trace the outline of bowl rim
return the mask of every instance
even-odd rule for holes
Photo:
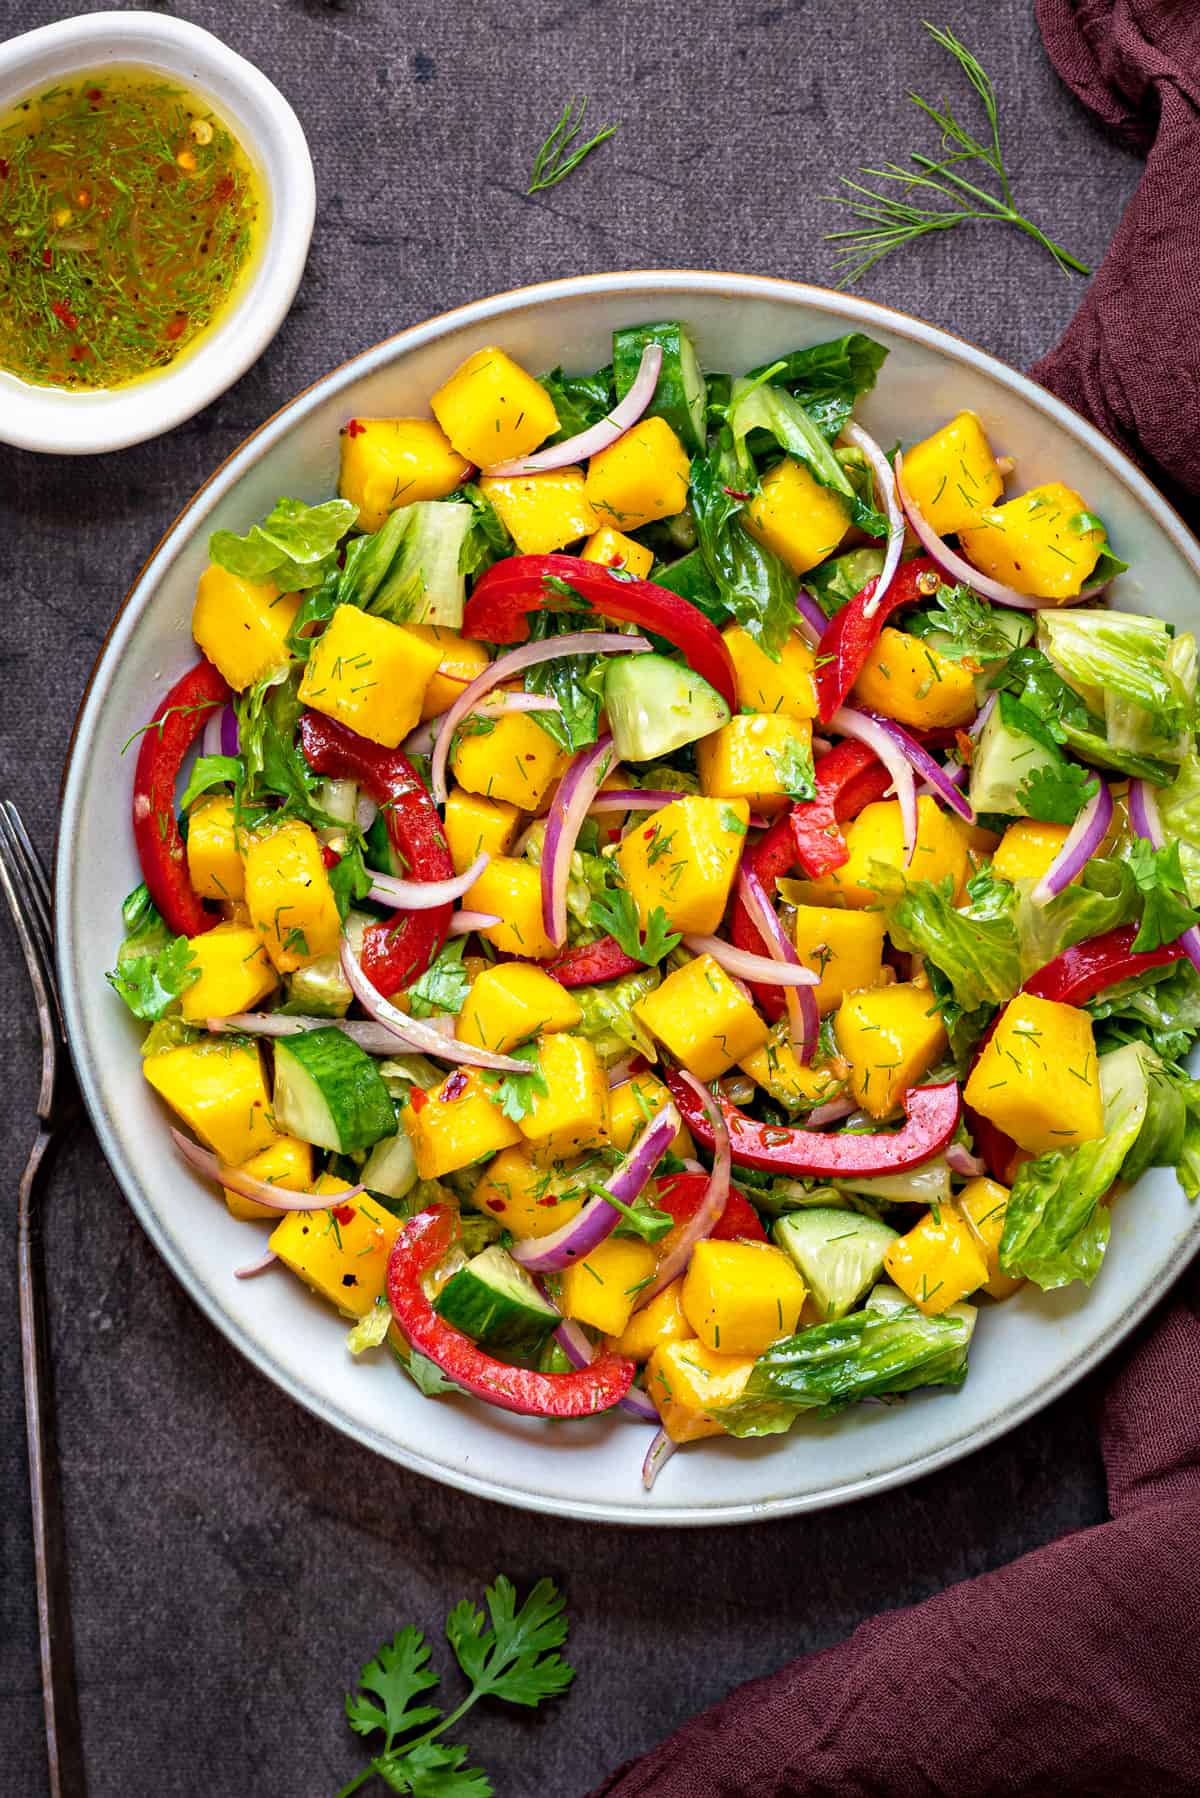
[[[236,131],[262,177],[268,208],[267,226],[246,289],[179,362],[128,386],[77,392],[22,382],[0,370],[0,442],[36,453],[82,455],[118,450],[164,435],[214,401],[248,370],[275,336],[290,308],[304,270],[315,221],[316,193],[312,160],[303,128],[289,101],[256,65],[205,28],[173,15],[142,10],[106,10],[48,23],[0,43],[0,109],[38,87],[37,67],[46,56],[70,57],[80,72],[96,62],[171,70],[183,83],[210,98],[219,112],[236,112]]]
[[[785,278],[703,269],[638,269],[579,275],[503,290],[433,315],[356,354],[304,387],[243,439],[192,495],[156,543],[120,604],[88,677],[71,732],[60,792],[60,826],[53,867],[56,957],[67,1030],[81,1091],[100,1145],[137,1219],[177,1280],[243,1358],[319,1420],[407,1469],[473,1495],[541,1514],[548,1511],[582,1521],[650,1527],[717,1527],[823,1510],[905,1485],[984,1447],[1061,1397],[1110,1354],[1168,1293],[1200,1249],[1200,1212],[1182,1254],[1142,1289],[1106,1337],[1075,1353],[1033,1389],[947,1442],[904,1463],[860,1476],[814,1494],[777,1494],[707,1510],[693,1503],[643,1510],[633,1505],[553,1497],[506,1487],[493,1478],[449,1467],[348,1417],[289,1368],[250,1340],[206,1285],[179,1263],[124,1154],[120,1132],[105,1108],[93,1071],[74,1046],[86,1041],[68,927],[74,872],[69,848],[82,774],[80,748],[106,699],[100,672],[154,600],[158,581],[219,499],[309,411],[364,375],[464,325],[496,321],[519,308],[589,297],[628,296],[632,303],[645,291],[712,293],[727,299],[760,295],[811,305],[868,329],[873,320],[893,333],[962,360],[965,350],[982,371],[1048,416],[1098,458],[1150,514],[1200,580],[1200,544],[1177,511],[1127,456],[1067,403],[968,340],[880,302]]]

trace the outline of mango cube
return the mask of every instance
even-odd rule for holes
[[[662,908],[672,929],[685,933],[712,934],[720,923],[743,850],[749,814],[746,801],[690,796],[670,803],[631,830],[618,847],[615,858],[629,892],[637,905],[643,930],[655,908]]]
[[[200,576],[192,619],[194,640],[232,688],[240,692],[288,662],[287,637],[300,604],[299,594],[280,594],[273,583],[252,583],[213,563]]]
[[[484,644],[462,637],[461,633],[449,627],[423,624],[407,624],[403,628],[411,635],[438,648],[440,660],[425,690],[419,717],[423,722],[438,716],[452,705],[461,695],[465,686],[475,679],[489,663],[491,659]]]
[[[912,1229],[889,1244],[883,1263],[890,1278],[925,1315],[938,1316],[982,1286],[988,1278],[988,1263],[969,1227],[952,1205],[943,1205],[927,1213]]]
[[[600,524],[608,523],[623,531],[635,530],[655,520],[683,513],[687,502],[690,473],[690,459],[672,428],[660,417],[652,416],[643,418],[613,444],[590,457],[586,480],[586,494]]]
[[[676,1279],[664,1288],[639,1311],[633,1312],[622,1332],[609,1338],[609,1345],[615,1352],[640,1362],[646,1362],[657,1348],[665,1343],[694,1339],[694,1333],[683,1311],[680,1299],[683,1281]]]
[[[719,1410],[740,1398],[754,1366],[755,1357],[718,1353],[697,1339],[665,1342],[655,1348],[647,1365],[646,1387],[659,1412],[665,1431],[673,1442],[682,1443],[725,1433]]]
[[[538,1238],[552,1233],[571,1221],[590,1195],[581,1185],[571,1185],[570,1176],[562,1176],[535,1163],[525,1142],[504,1149],[493,1159],[471,1194],[471,1204],[478,1210],[494,1217],[517,1238]]]
[[[248,1176],[281,1187],[284,1191],[301,1192],[311,1190],[313,1182],[313,1152],[311,1144],[287,1135],[280,1135],[275,1141],[259,1151],[243,1164],[240,1171]],[[278,1209],[224,1188],[223,1195],[226,1206],[231,1215],[241,1220],[277,1222],[281,1216]]]
[[[903,457],[904,486],[926,520],[939,535],[958,532],[999,500],[1003,491],[1003,479],[980,420],[974,412],[962,411],[934,434],[912,446]]]
[[[759,492],[750,499],[741,518],[749,534],[779,557],[793,574],[800,575],[835,552],[850,523],[849,505],[843,497],[821,486],[799,460],[786,458],[762,475]]]
[[[438,1179],[506,1148],[520,1140],[519,1128],[503,1114],[493,1092],[474,1069],[455,1069],[436,1088],[427,1091],[414,1087],[401,1118],[413,1144],[419,1174],[423,1180]]]
[[[358,507],[357,528],[370,534],[380,529],[392,510],[421,501],[444,498],[458,487],[470,473],[470,464],[453,449],[438,423],[426,418],[353,418],[342,431],[339,494]]]
[[[561,1303],[564,1314],[611,1336],[620,1335],[628,1321],[638,1294],[654,1275],[657,1257],[654,1248],[638,1239],[610,1236],[593,1249],[586,1259],[568,1266],[562,1274]]]
[[[723,631],[723,638],[734,665],[738,706],[743,710],[760,713],[777,713],[802,721],[817,717],[817,700],[813,677],[816,654],[798,632],[791,632],[783,643],[778,661],[769,656],[742,626],[732,626]]]
[[[999,877],[1014,883],[1022,880],[1036,882],[1043,877],[1059,854],[1070,831],[1071,826],[1020,818],[1008,826],[993,854],[993,871]]]
[[[964,1101],[1032,1154],[1070,1147],[1104,1134],[1103,1106],[1092,1021],[1083,1009],[1019,992],[1002,1011],[992,1035],[981,1052],[964,1089]]]
[[[674,971],[633,1007],[637,1017],[683,1066],[702,1082],[710,1081],[763,1045],[769,1028],[737,984],[710,955],[700,955]]]
[[[535,960],[549,959],[557,953],[546,932],[542,912],[540,871],[525,859],[497,856],[489,864],[463,898],[463,908],[495,915],[498,922],[480,930],[478,934],[503,953]]]
[[[726,1354],[759,1355],[774,1342],[795,1332],[807,1290],[788,1255],[770,1244],[741,1241],[715,1241],[710,1238],[696,1244],[683,1281],[681,1303],[685,1316],[702,1342],[712,1350]]]
[[[491,800],[457,787],[450,791],[445,807],[444,831],[455,871],[461,873],[471,866],[482,852],[494,857],[506,856],[516,838],[520,816],[517,807],[506,801]]]
[[[561,1161],[608,1142],[609,1110],[608,1079],[592,1043],[584,1037],[561,1033],[542,1036],[538,1041],[537,1064],[548,1090],[534,1093],[530,1110],[519,1120],[519,1131],[532,1146],[536,1159],[544,1163]]]
[[[351,1317],[365,1317],[384,1293],[389,1254],[404,1222],[377,1202],[360,1196],[347,1203],[336,1204],[337,1195],[350,1189],[346,1181],[323,1174],[312,1190],[335,1201],[328,1210],[286,1212],[269,1238],[268,1246],[313,1290]]]
[[[838,1067],[828,1064],[806,1065],[799,1060],[789,1040],[787,1021],[772,1029],[766,1042],[740,1063],[741,1069],[777,1102],[789,1110],[811,1109],[837,1098],[841,1094],[842,1080]]]
[[[249,1011],[278,985],[278,978],[257,932],[253,927],[226,921],[190,940],[192,966],[199,968],[199,979],[183,991],[181,1005],[183,1019],[189,1022],[203,1022],[207,1017],[222,1018]]]
[[[480,481],[480,489],[514,539],[519,554],[545,554],[575,542],[593,530],[598,522],[585,493],[584,474],[580,466],[523,476],[483,476]]]
[[[141,1063],[145,1078],[197,1136],[224,1164],[239,1165],[276,1139],[258,1048],[229,1039],[202,1039],[148,1057]]]
[[[923,639],[886,625],[861,670],[854,688],[855,701],[916,730],[964,726],[973,720],[977,711],[974,676],[966,664],[945,657]]]
[[[431,409],[454,449],[468,462],[483,468],[527,455],[558,430],[558,417],[546,388],[502,350],[490,345],[470,355],[432,396]]]
[[[540,1034],[572,1029],[581,1020],[581,1008],[570,992],[540,968],[521,962],[509,962],[484,968],[473,980],[456,1022],[456,1037],[461,1041],[502,1054]]]
[[[463,788],[488,798],[505,801],[527,812],[537,812],[557,782],[569,758],[531,713],[511,712],[483,723],[492,727],[478,730],[469,718],[458,732],[450,761],[454,777]]]
[[[642,1071],[609,1091],[610,1112],[609,1139],[612,1146],[623,1152],[628,1151],[645,1126],[664,1105],[670,1102],[670,1094],[664,1083],[651,1074]],[[670,1152],[681,1158],[688,1158],[694,1155],[694,1144],[687,1128],[681,1123],[670,1145]]]
[[[383,747],[396,748],[419,721],[425,692],[439,665],[441,649],[400,626],[349,605],[340,605],[315,643],[299,688],[300,701]]]
[[[821,1017],[836,1009],[846,993],[880,985],[886,920],[881,912],[807,906],[799,906],[794,913],[794,941],[802,963],[821,977],[814,993]]]
[[[283,974],[340,950],[341,920],[316,836],[309,825],[292,819],[266,835],[249,838],[245,855],[245,897],[253,922],[276,969]]]
[[[1003,1234],[1010,1191],[996,1181],[986,1178],[977,1178],[968,1182],[957,1196],[956,1203],[972,1228],[986,1262],[988,1276],[982,1290],[995,1300],[1002,1300],[1010,1296],[1024,1284],[1023,1279],[1003,1273],[999,1264],[999,1246]]]
[[[981,514],[977,524],[958,532],[964,554],[984,573],[1024,594],[1061,601],[1078,595],[1106,547],[1107,538],[1078,493],[1060,483],[1050,481]]]
[[[955,815],[943,809],[931,795],[921,795],[917,801],[918,827],[915,851],[910,865],[906,869],[902,818],[898,800],[883,800],[870,804],[844,828],[849,860],[811,885],[815,895],[838,894],[847,906],[858,908],[879,907],[880,896],[873,883],[877,876],[871,862],[880,862],[909,879],[938,883],[948,875],[952,878],[955,897],[960,896],[969,872],[969,827]]]
[[[899,1105],[903,1097],[947,1051],[946,1029],[929,987],[912,983],[898,983],[846,995],[836,1012],[834,1030],[839,1050],[849,1064],[850,1092],[857,1104],[876,1118],[885,1118]]]
[[[741,713],[699,741],[695,752],[702,790],[707,796],[745,799],[752,810],[771,816],[785,809],[798,794],[798,781],[812,766],[811,724],[782,713]]]
[[[648,578],[654,563],[654,552],[623,533],[608,526],[602,526],[591,535],[579,553],[582,559],[597,562],[609,567],[616,567],[640,579]]]
[[[230,795],[211,795],[200,800],[189,811],[186,849],[189,879],[193,888],[201,897],[227,901],[240,900],[244,894],[244,870],[239,841],[240,834],[235,827],[235,801]]]

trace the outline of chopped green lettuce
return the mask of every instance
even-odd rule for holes
[[[1097,1027],[1097,1042],[1104,1048],[1115,1047],[1127,1042],[1146,1042],[1166,1063],[1179,1063],[1188,1055],[1200,1034],[1200,977],[1189,961],[1183,960],[1161,966],[1110,987],[1087,1004],[1087,1009]]]
[[[217,786],[227,784],[240,785],[244,777],[244,766],[240,757],[219,754],[209,755],[201,754],[197,758],[179,802],[181,811],[186,812],[196,799]]]
[[[1180,764],[1193,747],[1196,707],[1196,656],[1194,640],[1189,633],[1174,639],[1164,621],[1109,609],[1044,609],[1038,613],[1038,645],[1061,676],[1081,697],[1090,713],[1104,718],[1107,743],[1115,751]]]
[[[785,454],[804,464],[817,483],[844,498],[852,521],[871,536],[885,537],[888,529],[887,521],[867,498],[861,497],[845,468],[802,405],[785,390],[760,377],[756,380],[740,379],[734,382],[727,416],[743,484],[756,480],[748,437],[760,431]]]
[[[447,942],[424,973],[404,991],[413,1017],[426,1018],[438,1013],[457,1015],[461,1010],[471,983],[469,971],[462,962],[467,939],[460,936]]]
[[[1134,839],[1127,847],[1126,858],[1142,899],[1142,916],[1139,931],[1132,946],[1136,952],[1150,951],[1172,943],[1200,921],[1200,915],[1187,901],[1178,843],[1171,842],[1158,849],[1142,839]]]
[[[1188,897],[1193,905],[1200,905],[1200,756],[1192,749],[1180,765],[1177,778],[1155,796],[1166,840],[1177,844]]]
[[[601,985],[575,988],[572,994],[581,1007],[582,1020],[574,1029],[591,1040],[602,1062],[609,1067],[633,1050],[651,1060],[657,1060],[657,1051],[653,1040],[635,1016],[634,1006],[661,982],[658,969],[648,968],[643,972],[632,973]]]
[[[126,934],[118,952],[116,968],[105,976],[136,1018],[148,1021],[159,1020],[176,1007],[182,994],[201,977],[190,941],[186,936],[172,937],[143,883],[129,894],[121,907]]]
[[[862,333],[852,333],[843,337],[809,346],[749,372],[749,381],[762,377],[785,389],[803,405],[810,418],[824,436],[832,442],[847,422],[857,399],[873,387],[888,352],[884,346]]]
[[[795,580],[781,560],[746,532],[739,516],[743,503],[742,475],[727,446],[707,458],[696,456],[691,463],[690,500],[698,534],[700,554],[725,612],[746,630],[775,659],[795,624]]]
[[[883,567],[884,550],[872,544],[834,555],[806,572],[803,578],[803,586],[817,601],[826,617],[830,618],[861,591],[867,582],[878,577]]]
[[[908,883],[890,908],[889,934],[900,949],[919,953],[945,975],[958,1006],[965,1011],[1003,1003],[1013,995],[1021,983],[1020,944],[1015,922],[1017,896],[1014,887],[983,869],[967,884],[967,904],[960,907],[954,903],[954,882],[949,876],[937,883],[918,881]]]
[[[546,442],[553,444],[574,436],[603,419],[616,403],[616,396],[612,365],[583,375],[567,375],[560,366],[541,378],[541,383],[553,402],[558,419],[558,430]]]
[[[1133,921],[1139,914],[1139,895],[1127,862],[1099,857],[1087,863],[1078,878],[1044,905],[1035,905],[1031,897],[1035,882],[1018,882],[1015,923],[1021,951],[1022,979],[1026,979],[1071,946]]]
[[[280,498],[265,519],[242,538],[227,530],[216,531],[209,539],[210,560],[238,576],[253,582],[272,581],[281,593],[317,588],[335,566],[338,546],[357,518],[357,507],[341,498],[310,506],[291,498]]]

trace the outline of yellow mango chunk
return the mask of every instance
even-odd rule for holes
[[[967,665],[945,657],[924,640],[890,626],[885,626],[859,674],[854,690],[855,701],[915,729],[928,729],[963,726],[973,721],[977,711],[974,677]]]
[[[321,637],[315,642],[299,688],[300,701],[386,748],[396,748],[419,721],[425,692],[441,660],[440,648],[404,628],[350,605],[338,606]]]
[[[571,1029],[581,1020],[581,1009],[571,993],[541,969],[525,963],[511,962],[484,968],[472,982],[456,1022],[456,1037],[461,1041],[502,1054],[536,1036]]]
[[[608,1142],[609,1108],[608,1078],[592,1043],[584,1037],[561,1033],[543,1036],[538,1041],[537,1064],[549,1090],[534,1094],[530,1110],[519,1120],[519,1131],[532,1146],[536,1159],[544,1163],[561,1161]]]
[[[283,974],[339,950],[341,931],[340,916],[315,833],[307,824],[293,819],[266,835],[249,838],[245,855],[245,898],[255,927],[274,966]]]
[[[573,1219],[589,1195],[582,1185],[572,1186],[570,1174],[560,1175],[535,1163],[526,1144],[521,1143],[501,1151],[492,1161],[471,1194],[471,1204],[480,1211],[497,1218],[516,1238],[538,1238],[552,1233]]]
[[[706,796],[745,799],[752,810],[773,816],[790,805],[798,778],[812,766],[811,724],[782,713],[741,713],[697,743],[696,760],[702,790]]]
[[[194,640],[232,688],[241,692],[289,660],[286,639],[300,604],[299,594],[280,594],[272,582],[252,583],[213,563],[200,576],[192,619]]]
[[[890,1278],[925,1315],[938,1316],[984,1284],[989,1274],[986,1259],[968,1225],[951,1204],[929,1212],[911,1229],[888,1246],[883,1263]]]
[[[903,457],[903,476],[906,489],[927,522],[940,535],[957,532],[972,522],[983,509],[993,506],[1003,494],[1003,479],[978,416],[965,410],[932,435],[911,447]]]
[[[457,787],[450,791],[445,808],[444,831],[456,874],[462,873],[471,866],[482,852],[494,857],[506,856],[516,840],[520,817],[517,807],[506,801],[491,800]]]
[[[192,965],[198,968],[200,977],[182,993],[181,1010],[183,1018],[189,1022],[203,1022],[207,1017],[222,1018],[248,1011],[278,986],[280,980],[254,927],[226,921],[191,940]]]
[[[471,465],[453,449],[440,426],[432,419],[418,418],[351,419],[342,431],[339,494],[358,507],[358,529],[371,534],[380,529],[390,513],[399,507],[447,496],[467,478]]]
[[[772,1029],[766,1042],[752,1054],[743,1058],[740,1064],[743,1071],[781,1105],[790,1110],[814,1108],[841,1095],[843,1080],[838,1068],[830,1064],[806,1065],[799,1060],[788,1038],[788,1024],[785,1020]]]
[[[558,417],[547,390],[502,350],[491,345],[471,354],[432,396],[431,409],[454,449],[469,462],[484,469],[529,454],[558,429]]]
[[[883,800],[870,804],[844,828],[848,862],[810,885],[814,895],[839,894],[847,906],[858,908],[878,907],[881,898],[871,882],[876,878],[871,862],[880,862],[910,879],[938,882],[950,875],[956,897],[960,895],[969,873],[969,828],[959,817],[943,809],[931,795],[920,796],[917,801],[918,824],[916,848],[911,863],[906,869],[902,818],[898,800]]]
[[[226,1164],[239,1165],[276,1139],[258,1048],[231,1039],[205,1039],[149,1056],[141,1063],[145,1078],[205,1145]]]
[[[619,568],[640,579],[647,578],[654,564],[654,552],[623,533],[608,526],[602,526],[590,536],[580,552],[582,559],[601,563],[606,566]]]
[[[643,1072],[635,1075],[610,1091],[609,1100],[610,1115],[609,1139],[612,1146],[624,1152],[628,1151],[645,1126],[670,1099],[670,1094],[664,1083],[651,1074]],[[681,1123],[670,1145],[670,1152],[682,1159],[694,1156],[694,1144],[687,1128]]]
[[[235,805],[232,796],[212,795],[199,800],[189,811],[186,849],[189,880],[194,890],[204,898],[234,901],[244,896],[244,871],[238,832],[235,827]]]
[[[1008,826],[993,854],[993,871],[999,877],[1012,882],[1026,880],[1036,882],[1046,874],[1063,847],[1070,830],[1070,826],[1028,819],[1019,819]]]
[[[611,1336],[620,1335],[626,1326],[639,1292],[654,1273],[657,1259],[654,1247],[636,1239],[610,1236],[593,1249],[585,1260],[567,1266],[561,1277],[561,1305],[564,1314]]]
[[[786,458],[762,475],[759,492],[748,502],[742,517],[746,529],[755,539],[779,556],[792,573],[800,575],[834,553],[851,522],[847,500],[821,486],[799,460]]]
[[[494,720],[494,728],[475,733],[469,721],[458,734],[450,762],[454,777],[463,788],[485,797],[505,801],[527,812],[537,812],[562,774],[569,757],[532,715],[513,711]]]
[[[672,929],[685,933],[712,934],[720,923],[742,853],[750,809],[743,799],[722,800],[690,795],[669,804],[632,829],[619,846],[615,858],[629,892],[637,905],[643,930],[655,908],[662,908]]]
[[[765,1043],[768,1027],[739,987],[710,955],[701,955],[668,974],[662,983],[633,1006],[637,1017],[683,1066],[702,1082],[713,1079]]]
[[[740,1398],[754,1365],[754,1357],[714,1352],[701,1341],[686,1340],[663,1343],[655,1348],[647,1365],[646,1387],[657,1408],[667,1435],[677,1444],[725,1433],[725,1427],[720,1420],[719,1410]]]
[[[778,662],[769,656],[748,632],[739,626],[732,626],[723,631],[723,638],[734,665],[738,706],[743,710],[760,713],[778,713],[802,721],[817,717],[817,700],[813,679],[815,652],[797,632],[790,633],[783,643]]]
[[[408,624],[403,627],[409,634],[435,646],[439,652],[440,660],[426,687],[421,706],[420,720],[425,721],[440,715],[460,697],[466,685],[476,678],[490,662],[488,650],[483,644],[462,637],[461,633],[449,627],[423,624]]]
[[[388,1257],[404,1222],[376,1201],[363,1196],[325,1210],[287,1212],[271,1234],[268,1245],[308,1286],[349,1316],[362,1317],[372,1310],[385,1288]],[[333,1199],[350,1188],[346,1181],[323,1174],[312,1190]]]
[[[313,1152],[311,1144],[287,1135],[281,1135],[243,1164],[240,1171],[251,1177],[293,1192],[310,1191],[313,1184]],[[229,1213],[240,1220],[277,1222],[281,1214],[278,1209],[224,1188],[223,1197]]]
[[[535,960],[549,959],[557,952],[545,931],[542,912],[540,871],[524,859],[499,856],[493,859],[463,898],[463,908],[497,916],[498,922],[481,930],[478,934],[502,952]]]
[[[683,1283],[681,1302],[685,1316],[700,1340],[714,1352],[758,1356],[772,1343],[795,1332],[807,1290],[788,1255],[774,1246],[762,1243],[713,1241],[710,1237],[696,1244]]]
[[[608,1338],[608,1346],[617,1353],[640,1362],[647,1361],[656,1348],[666,1343],[694,1339],[694,1333],[683,1311],[680,1299],[682,1280],[676,1279],[665,1287],[642,1309],[633,1313],[622,1332]]]
[[[959,539],[965,555],[981,571],[1021,593],[1059,601],[1078,595],[1106,548],[1107,534],[1088,511],[1080,494],[1060,483],[1051,481],[981,514],[979,524],[960,530]]]
[[[885,921],[881,912],[799,905],[796,909],[794,925],[795,945],[802,963],[821,977],[814,994],[821,1017],[836,1009],[846,993],[879,985],[881,976]]]
[[[956,1203],[972,1228],[986,1263],[988,1276],[982,1290],[994,1299],[1002,1300],[1010,1296],[1024,1284],[1023,1279],[1003,1273],[999,1265],[999,1246],[1003,1233],[1010,1190],[989,1178],[977,1178],[968,1182],[957,1196]]]
[[[483,476],[479,487],[511,534],[520,554],[545,554],[576,542],[596,528],[597,518],[585,492],[583,468],[571,467],[524,476]]]
[[[426,1092],[413,1087],[408,1107],[400,1114],[413,1145],[420,1177],[428,1181],[466,1167],[521,1140],[518,1128],[502,1111],[492,1090],[474,1069],[456,1069],[437,1087]]]
[[[654,520],[677,515],[686,508],[690,470],[689,457],[671,427],[659,416],[644,417],[611,446],[590,457],[586,479],[586,494],[600,525],[607,523],[622,531],[635,530]]]
[[[1032,1154],[1067,1148],[1104,1134],[1103,1106],[1092,1022],[1084,1010],[1019,992],[1005,1007],[964,1088],[964,1102],[996,1125]]]
[[[849,1064],[850,1091],[856,1103],[875,1117],[884,1118],[897,1108],[903,1097],[947,1051],[946,1029],[929,988],[915,983],[897,983],[844,997],[835,1015],[834,1030],[839,1050]]]

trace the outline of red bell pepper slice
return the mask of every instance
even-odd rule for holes
[[[434,1270],[455,1242],[459,1227],[454,1213],[444,1205],[433,1205],[408,1221],[395,1240],[387,1267],[387,1293],[395,1321],[413,1349],[435,1363],[444,1374],[470,1393],[500,1408],[526,1415],[562,1418],[590,1416],[614,1407],[629,1391],[637,1368],[631,1359],[604,1352],[584,1368],[567,1373],[543,1373],[497,1361],[437,1314],[423,1288],[422,1278]]]
[[[604,936],[591,943],[578,946],[551,960],[544,961],[540,964],[545,971],[566,988],[597,984],[617,978],[633,972],[644,971],[645,964],[627,955],[612,936]]]
[[[829,724],[848,696],[892,612],[903,607],[915,605],[928,596],[922,581],[934,577],[928,591],[934,591],[942,576],[936,564],[925,556],[900,564],[877,610],[869,616],[865,612],[876,588],[874,577],[830,620],[819,642],[814,679],[821,722]]]
[[[321,714],[309,711],[300,720],[300,743],[312,772],[332,779],[354,779],[383,810],[391,843],[414,880],[440,880],[453,877],[454,869],[439,815],[428,790],[403,752],[378,746]],[[384,997],[394,994],[424,972],[447,939],[453,908],[450,903],[426,911],[397,912],[392,920],[373,924],[365,931],[361,960],[366,976]]]
[[[138,857],[150,898],[174,935],[196,936],[212,928],[220,919],[207,909],[189,881],[185,848],[176,820],[175,788],[184,757],[217,708],[231,698],[229,686],[213,665],[204,659],[185,674],[166,695],[143,733],[134,778],[132,820]]]
[[[1177,941],[1152,950],[1135,952],[1132,947],[1140,926],[1129,924],[1069,948],[1025,981],[1023,990],[1043,999],[1080,1006],[1111,985],[1179,959],[1186,953]]]
[[[659,1208],[670,1213],[677,1225],[657,1246],[660,1262],[670,1253],[681,1230],[699,1208],[709,1183],[708,1174],[686,1172],[666,1177],[656,1183],[653,1203]],[[755,1210],[738,1188],[732,1186],[722,1216],[710,1233],[712,1240],[731,1241],[740,1239],[764,1242],[768,1238]]]
[[[910,1089],[904,1096],[905,1124],[895,1133],[830,1135],[823,1132],[759,1123],[718,1095],[730,1135],[733,1163],[784,1176],[830,1178],[850,1174],[862,1177],[897,1172],[922,1164],[938,1153],[953,1137],[961,1112],[961,1096],[957,1080],[936,1086]],[[684,1122],[699,1142],[712,1149],[713,1135],[704,1110],[688,1085],[672,1070],[665,1079]]]
[[[733,711],[737,710],[735,673],[730,655],[716,627],[689,601],[648,581],[626,577],[600,564],[569,555],[556,554],[509,557],[491,566],[476,583],[465,608],[462,630],[465,637],[497,643],[522,643],[529,637],[528,613],[552,609],[569,609],[570,605],[544,584],[549,579],[565,582],[582,601],[607,620],[634,624],[669,641],[682,655],[687,665],[718,691]]]

